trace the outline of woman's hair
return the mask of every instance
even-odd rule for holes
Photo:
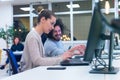
[[[38,18],[37,22],[39,23],[42,17],[45,17],[45,19],[51,18],[51,16],[55,16],[55,15],[52,11],[45,9],[41,8],[43,7],[38,7],[38,11],[37,9],[38,13]]]
[[[60,18],[58,19],[57,19],[55,24],[54,27],[55,28],[57,26],[59,26],[63,35],[64,32],[63,31],[65,27],[65,26]],[[53,31],[52,29],[49,33],[48,35],[47,33],[47,37],[51,39],[54,39],[53,35]]]

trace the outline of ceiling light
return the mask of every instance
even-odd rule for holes
[[[108,14],[109,14],[110,5],[108,0],[106,0],[105,5],[105,13]]]
[[[0,0],[1,1],[14,1],[12,0]]]
[[[72,7],[75,8],[79,8],[81,6],[78,4],[72,4]],[[69,8],[71,8],[71,5],[65,5]]]
[[[120,1],[119,0],[118,5],[120,5]]]
[[[24,7],[20,8],[21,10],[26,11],[30,11],[30,7]],[[33,7],[32,11],[35,10]]]

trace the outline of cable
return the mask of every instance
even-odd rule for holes
[[[95,58],[92,62],[92,69],[98,69],[107,67],[107,65],[105,61],[101,58],[102,49],[96,49],[95,52]]]
[[[92,61],[92,69],[97,69],[106,68],[107,66],[106,62],[101,58],[100,57],[96,57],[95,60]]]

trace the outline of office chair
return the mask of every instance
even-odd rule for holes
[[[12,74],[17,74],[19,71],[19,67],[14,54],[13,53],[10,49],[3,49],[5,52],[6,50],[9,60],[12,71]]]

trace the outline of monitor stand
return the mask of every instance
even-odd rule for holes
[[[111,67],[110,71],[108,67],[105,67],[103,68],[91,69],[93,70],[89,71],[90,73],[101,74],[115,74],[120,70],[117,68]]]
[[[113,53],[114,41],[114,36],[113,32],[110,32],[109,40],[110,40],[109,54],[108,65],[109,66],[105,66],[101,68],[96,68],[91,70],[90,73],[94,73],[103,74],[116,74],[119,70],[119,68],[116,68],[112,66]],[[108,39],[108,38],[107,37],[107,39]]]

